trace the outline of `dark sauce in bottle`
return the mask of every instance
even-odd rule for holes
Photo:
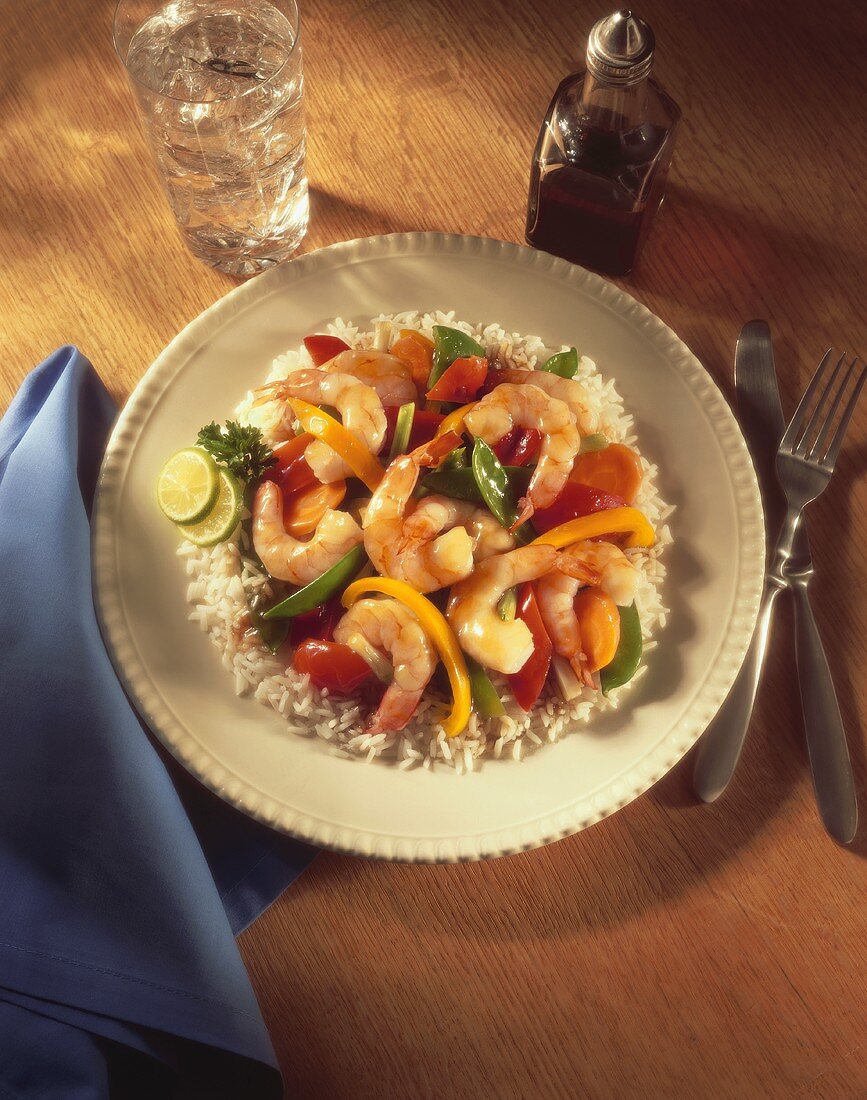
[[[673,148],[673,132],[681,112],[656,82],[648,78],[650,54],[642,58],[646,71],[641,79],[625,86],[607,83],[589,72],[570,75],[558,86],[539,135],[531,170],[526,235],[530,244],[606,274],[623,275],[631,272],[663,194]],[[597,24],[597,28],[616,19],[634,18],[626,11]]]

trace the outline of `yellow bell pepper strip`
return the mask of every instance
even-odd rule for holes
[[[448,737],[457,736],[465,729],[472,709],[471,683],[465,659],[454,634],[441,612],[428,600],[405,582],[392,578],[372,576],[358,579],[348,586],[342,596],[343,607],[349,608],[365,593],[378,592],[397,599],[414,613],[423,629],[433,643],[444,665],[451,685],[453,700],[451,711],[441,725]]]
[[[460,433],[463,428],[464,416],[475,406],[476,402],[470,402],[447,414],[438,427],[436,433],[436,438],[450,431]]]
[[[655,532],[646,517],[637,509],[630,507],[618,507],[597,512],[570,520],[548,531],[534,540],[533,544],[547,544],[559,549],[585,539],[607,534],[628,533],[627,547],[651,547],[655,541]]]
[[[289,398],[288,401],[303,429],[324,442],[345,460],[355,474],[372,492],[377,488],[385,472],[377,458],[353,435],[338,421],[312,404],[297,398]]]

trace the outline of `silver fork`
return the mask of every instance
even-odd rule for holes
[[[787,500],[788,509],[765,580],[765,588],[756,628],[756,639],[735,689],[742,692],[746,714],[751,710],[758,687],[775,601],[780,592],[789,587],[805,595],[810,571],[789,570],[794,542],[804,507],[818,497],[829,483],[851,417],[867,375],[867,366],[858,367],[857,355],[843,372],[846,355],[840,356],[827,379],[831,348],[822,359],[780,443],[776,463],[777,475]],[[857,828],[857,811],[851,765],[833,684],[807,598],[798,601],[798,654],[799,678],[814,786],[823,820],[831,835],[842,843],[850,842]],[[712,752],[718,764],[712,772],[729,777],[733,771],[743,742],[740,734],[727,744],[699,744],[699,757]],[[707,779],[701,796],[707,801],[718,796],[727,779],[715,790]],[[854,378],[854,384],[841,411],[844,394]],[[809,408],[821,386],[821,392],[808,419]]]

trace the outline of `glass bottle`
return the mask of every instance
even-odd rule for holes
[[[649,25],[626,9],[600,20],[591,30],[586,53],[586,69],[567,76],[557,88],[540,131],[532,164],[526,233],[529,244],[609,275],[626,275],[632,270],[664,191],[680,109],[650,75],[655,41]]]

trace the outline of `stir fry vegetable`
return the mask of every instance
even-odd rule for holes
[[[468,501],[481,504],[485,503],[475,472],[470,466],[447,465],[447,461],[441,466],[424,477],[422,484],[424,489],[455,499]],[[517,492],[524,492],[532,474],[532,470],[524,467],[502,467],[512,488],[512,497]],[[467,452],[462,447],[455,450],[464,450],[464,460]]]
[[[525,429],[515,428],[510,432],[492,448],[498,460],[505,466],[524,466],[536,459],[541,447],[542,437],[540,432],[534,429]]]
[[[428,381],[428,389],[431,389],[446,370],[456,359],[473,356],[484,357],[485,351],[474,339],[458,329],[445,326],[434,326],[434,349],[431,372]]]
[[[579,359],[576,347],[572,347],[567,351],[554,354],[543,364],[538,369],[554,373],[566,378],[574,378],[579,368]]]
[[[503,716],[506,712],[501,700],[485,669],[470,657],[466,657],[467,668],[471,684],[473,708],[478,715],[484,719]]]
[[[289,403],[303,428],[317,438],[328,444],[351,468],[354,474],[372,490],[376,488],[384,474],[384,470],[376,457],[369,452],[359,440],[331,416],[305,401],[295,398],[287,398]]]
[[[389,451],[389,459],[391,460],[408,450],[417,406],[411,402],[403,405],[398,409],[393,436]]]
[[[578,455],[573,466],[572,477],[575,481],[622,498],[628,504],[632,504],[637,495],[643,479],[643,470],[641,459],[632,448],[620,443],[613,443],[603,449],[583,453]]]
[[[521,585],[517,601],[517,617],[525,623],[531,632],[534,647],[533,652],[521,669],[508,677],[510,687],[517,703],[526,711],[530,711],[538,699],[547,677],[551,661],[553,646],[543,623],[531,582]]]
[[[518,510],[513,487],[505,470],[489,446],[481,439],[476,439],[473,446],[472,459],[472,469],[480,494],[491,512],[500,523],[509,530],[513,529],[518,519]],[[534,532],[526,522],[514,531],[517,542],[522,543],[532,541]]]
[[[356,580],[344,592],[342,600],[344,606],[348,608],[361,596],[370,592],[379,592],[397,599],[414,613],[439,654],[448,675],[453,697],[452,709],[441,725],[447,736],[452,737],[462,732],[468,722],[471,711],[471,688],[465,658],[450,627],[440,611],[428,600],[404,582],[390,578],[376,576]]]
[[[320,366],[329,361],[344,351],[350,350],[349,345],[339,338],[331,335],[321,334],[315,334],[304,338],[304,345],[316,367]]]
[[[301,674],[307,673],[316,687],[341,695],[352,695],[364,684],[372,680],[374,674],[366,661],[346,645],[332,641],[308,639],[295,650],[293,657],[293,667]]]
[[[640,662],[643,647],[640,621],[637,608],[633,605],[618,608],[620,617],[620,641],[614,658],[600,673],[601,688],[605,695],[612,690],[625,684],[633,678]]]
[[[533,541],[561,548],[576,542],[602,535],[621,533],[627,533],[629,537],[626,543],[627,547],[652,546],[655,540],[655,534],[652,527],[644,515],[636,509],[629,507],[620,507],[573,519],[540,535]]]
[[[474,407],[475,402],[471,402],[447,414],[442,420],[436,432],[437,437],[453,431],[459,433],[462,431],[466,414]]]
[[[453,402],[463,405],[475,397],[482,386],[488,373],[487,359],[483,356],[475,355],[456,359],[447,368],[427,393],[428,400]]]
[[[579,627],[582,649],[586,659],[588,671],[592,672],[597,671],[609,665],[616,655],[620,638],[620,618],[617,606],[608,594],[597,588],[585,588],[579,592],[574,602],[574,610]]]
[[[390,348],[390,353],[403,361],[410,367],[413,380],[420,393],[424,393],[428,388],[432,365],[434,348],[434,344],[420,333],[413,330],[401,330],[398,339]]]
[[[435,438],[443,418],[441,414],[415,406],[407,450],[412,450]],[[387,427],[382,449],[380,453],[388,454],[392,445],[397,425],[397,420],[401,406],[386,405],[383,410],[386,416]]]
[[[541,532],[546,532],[562,525],[571,520],[598,512],[623,507],[627,504],[623,498],[612,495],[574,481],[569,481],[555,502],[547,508],[537,509],[533,516],[534,527]]]
[[[358,545],[351,550],[332,567],[315,580],[295,592],[263,614],[265,620],[286,619],[311,611],[326,601],[336,593],[340,592],[359,571],[366,560],[366,555],[362,545]]]

